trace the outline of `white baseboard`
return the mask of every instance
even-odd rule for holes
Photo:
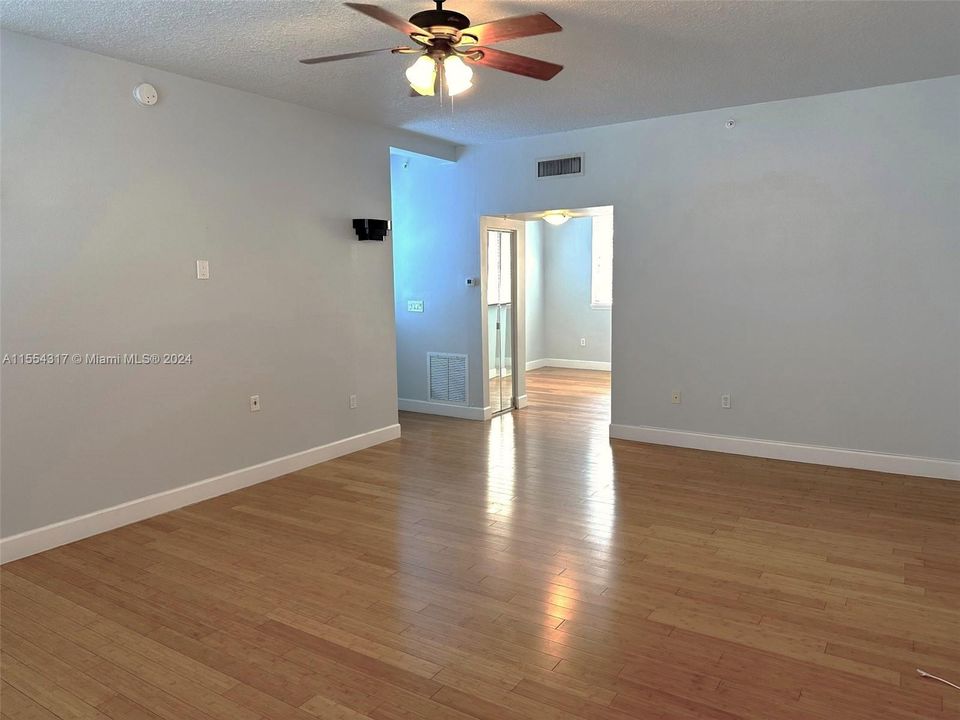
[[[526,371],[535,370],[544,367],[549,367],[606,371],[611,371],[611,362],[568,359],[550,358],[545,358],[526,362]]]
[[[654,427],[610,424],[610,437],[619,439],[782,460],[953,480],[960,480],[960,461],[890,454],[784,442],[674,430]]]
[[[400,398],[398,402],[398,409],[402,411],[438,415],[471,420],[485,420],[490,418],[490,407],[484,408],[460,405]]]
[[[400,437],[400,424],[395,424],[327,444],[162,492],[8,537],[0,540],[0,562],[5,563],[142,520],[262,482]]]
[[[517,397],[517,408],[522,409],[528,406],[529,404],[528,396],[526,394]]]

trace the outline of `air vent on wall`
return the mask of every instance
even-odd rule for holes
[[[537,160],[537,178],[541,179],[550,177],[583,175],[583,154]]]
[[[466,405],[468,401],[467,381],[468,367],[467,355],[446,353],[428,352],[428,366],[429,400],[434,401],[446,402]]]

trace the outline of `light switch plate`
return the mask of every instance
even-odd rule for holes
[[[424,313],[424,304],[422,300],[408,300],[407,305],[407,311],[411,312]]]

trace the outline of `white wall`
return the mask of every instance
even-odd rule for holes
[[[544,264],[545,290],[544,315],[546,326],[544,345],[545,358],[609,363],[611,355],[611,309],[593,309],[591,305],[592,281],[592,217],[570,219],[559,227],[544,223]],[[582,348],[579,343],[582,337],[587,341]]]
[[[469,232],[452,233],[448,230],[460,220],[460,207],[468,201],[458,193],[467,189],[457,181],[455,164],[417,155],[394,154],[391,159],[393,214],[395,313],[397,333],[397,378],[399,399],[428,401],[426,357],[428,352],[466,353],[470,359],[471,385],[469,389],[470,406],[481,408],[483,384],[476,379],[489,371],[481,353],[480,309],[482,300],[480,287],[466,287],[465,278],[480,276],[479,227],[477,219]],[[407,312],[407,300],[424,301],[424,313]]]
[[[528,364],[533,361],[549,357],[546,350],[546,288],[544,248],[546,223],[541,220],[525,221],[525,277],[526,299],[525,317],[526,335],[526,360]]]
[[[466,148],[429,200],[443,212],[448,257],[456,258],[458,274],[476,273],[477,218],[546,208],[615,205],[616,255],[614,274],[612,415],[614,424],[653,427],[934,458],[960,459],[960,202],[960,76],[672,117]],[[449,323],[475,358],[480,317],[465,303],[459,288],[443,302]],[[536,180],[535,159],[584,151],[586,172],[583,177]],[[733,410],[720,409],[719,394],[732,393]],[[480,388],[479,363],[472,366],[472,388]],[[670,404],[672,390],[683,391],[683,404]],[[738,121],[732,130],[723,125],[730,116]]]
[[[452,157],[452,146],[409,134],[334,118],[308,109],[107,58],[5,31],[2,36],[2,353],[96,353],[139,352],[191,352],[194,364],[180,367],[2,366],[2,531],[3,537],[397,423],[391,243],[359,243],[350,218],[390,216],[389,146]],[[130,96],[133,86],[146,79],[158,87],[161,102],[153,108],[138,107]],[[211,280],[195,280],[195,259],[210,260]],[[261,395],[262,412],[248,412],[248,395]],[[350,392],[359,393],[359,409],[347,410]]]

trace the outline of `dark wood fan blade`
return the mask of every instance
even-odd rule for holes
[[[434,37],[428,31],[413,24],[401,17],[392,13],[387,10],[376,5],[368,4],[346,2],[346,6],[392,27],[407,35],[418,35],[430,38]]]
[[[462,34],[477,37],[477,45],[487,45],[512,39],[561,31],[562,27],[543,12],[530,15],[507,18],[480,24],[467,28]]]
[[[465,55],[464,59],[477,64],[512,73],[546,81],[551,79],[562,70],[564,66],[529,57],[490,48],[476,48],[481,51],[483,55],[480,59],[472,60]]]
[[[316,64],[375,55],[380,53],[391,52],[397,48],[385,48],[381,49],[355,52],[300,60],[299,62],[305,64]]]

